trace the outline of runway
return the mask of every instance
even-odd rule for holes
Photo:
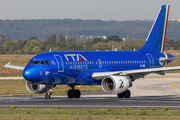
[[[93,96],[82,96],[82,97],[78,99],[72,98],[74,99],[69,99],[66,97],[53,97],[53,99],[51,99],[45,100],[44,97],[0,97],[0,108],[11,108],[11,106],[17,105],[18,108],[30,108],[34,107],[39,108],[59,108],[57,107],[65,108],[69,108],[84,109],[88,108],[99,109],[103,108],[106,109],[118,109],[127,107],[132,109],[136,109],[141,108],[150,109],[153,107],[155,107],[157,109],[161,109],[165,107],[167,107],[170,109],[180,109],[180,97],[172,96],[155,96],[157,97],[150,96],[136,97],[126,98],[120,99],[113,95],[109,96],[104,95],[100,95],[96,96],[92,95]]]
[[[69,99],[66,95],[62,96],[53,96],[53,99],[45,99],[43,95],[41,96],[43,97],[0,97],[0,108],[11,108],[11,106],[17,105],[18,108],[30,108],[34,107],[39,108],[56,108],[60,107],[63,108],[84,109],[88,108],[97,109],[102,109],[100,108],[109,109],[118,109],[127,107],[133,109],[137,109],[141,108],[150,109],[154,107],[157,109],[161,109],[165,107],[167,107],[171,110],[178,109],[180,109],[180,75],[178,74],[168,74],[165,76],[160,76],[156,75],[147,77],[144,79],[140,79],[133,82],[133,87],[130,88],[131,94],[131,98],[117,98],[117,95],[113,94],[107,94],[104,92],[98,92],[98,94],[91,95],[87,92],[82,92],[82,94],[81,98],[76,99],[78,98]]]

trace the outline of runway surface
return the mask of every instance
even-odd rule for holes
[[[89,96],[87,97],[85,96],[78,99],[72,98],[74,99],[69,99],[66,97],[55,97],[52,99],[45,100],[44,97],[0,97],[0,108],[9,108],[12,106],[17,105],[18,108],[30,108],[34,107],[41,108],[55,108],[59,107],[66,108],[73,108],[82,109],[89,108],[98,109],[102,108],[109,109],[116,109],[128,107],[128,108],[135,109],[141,108],[150,109],[153,107],[154,107],[157,109],[161,109],[165,107],[167,107],[170,109],[180,109],[180,97],[172,96],[158,96],[154,97],[150,96],[146,97],[145,96],[141,97],[134,97],[127,99],[126,98],[120,99],[115,96],[107,96],[99,95],[97,96]]]
[[[66,108],[71,108],[84,109],[89,108],[98,109],[102,108],[109,109],[116,109],[128,107],[128,108],[135,109],[141,108],[150,109],[154,107],[157,109],[161,109],[167,106],[170,110],[175,109],[180,109],[180,75],[178,74],[168,74],[170,75],[162,76],[155,76],[157,75],[147,77],[146,79],[140,79],[133,82],[133,87],[130,88],[131,94],[131,98],[117,98],[117,95],[109,94],[102,93],[98,95],[88,95],[88,92],[82,92],[82,94],[81,98],[78,98],[68,99],[66,95],[62,96],[54,96],[53,99],[44,99],[44,95],[43,97],[0,97],[0,108],[9,108],[12,106],[17,105],[18,108],[30,108],[34,107],[41,108],[55,108],[59,107]]]

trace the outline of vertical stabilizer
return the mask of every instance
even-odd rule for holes
[[[143,47],[140,50],[140,51],[145,52],[164,52],[165,41],[166,37],[167,26],[168,20],[169,10],[170,6],[168,5],[163,5],[161,8],[157,17],[156,20],[155,20],[150,32]]]

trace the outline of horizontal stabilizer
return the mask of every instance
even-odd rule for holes
[[[4,66],[4,67],[9,68],[20,70],[24,70],[25,67],[24,66],[20,66],[10,65],[11,62],[10,62],[5,65]]]
[[[180,57],[176,57],[172,58],[168,58],[167,59],[165,58],[159,60],[163,62],[166,61],[170,61],[178,59],[180,59]]]

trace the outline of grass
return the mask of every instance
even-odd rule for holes
[[[11,109],[13,108],[6,109],[0,108],[0,118],[6,120],[4,119],[15,120],[25,120],[23,119],[32,120],[38,120],[36,119],[43,120],[65,120],[63,119],[72,120],[92,120],[96,119],[101,120],[112,120],[116,119],[127,120],[165,120],[180,119],[180,110],[172,110],[164,111],[163,109],[161,110],[147,110],[143,109],[133,110],[125,108],[126,109],[69,109],[65,108],[57,109],[59,108],[53,109],[37,109],[39,108],[33,109],[35,108],[29,109]]]
[[[26,85],[25,87],[26,80],[0,80],[0,96],[44,96],[44,94],[32,94],[26,90]],[[52,92],[53,96],[60,95],[66,95],[68,90],[71,88],[66,85],[57,85],[56,87],[52,89]],[[94,91],[95,91],[94,94],[97,91],[103,91],[99,85],[95,86],[82,86],[79,88],[78,89],[83,92]]]

